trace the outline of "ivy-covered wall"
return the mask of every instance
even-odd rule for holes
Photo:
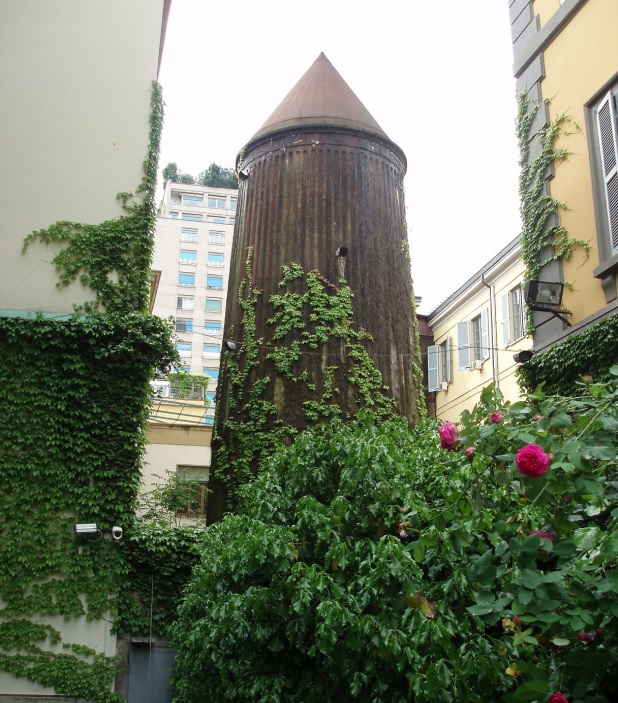
[[[159,85],[153,83],[149,154],[144,164],[144,179],[135,194],[119,194],[126,215],[100,224],[59,222],[29,236],[25,248],[34,238],[53,245],[61,288],[77,279],[94,290],[96,300],[79,306],[73,316],[29,315],[0,318],[0,604],[0,670],[54,690],[58,694],[105,703],[119,698],[109,692],[115,676],[117,658],[65,639],[64,629],[50,625],[50,621],[68,624],[80,619],[101,620],[105,630],[143,623],[125,603],[133,571],[127,549],[111,539],[111,526],[119,525],[130,535],[140,478],[151,380],[155,367],[165,368],[176,358],[167,323],[147,313],[149,272],[155,216],[154,195],[162,117],[162,103]],[[75,523],[97,523],[97,534],[75,536]]]
[[[539,354],[535,354],[529,362],[520,366],[517,371],[520,384],[525,391],[531,392],[542,383],[545,394],[577,395],[580,389],[578,384],[583,376],[590,376],[596,383],[611,380],[610,368],[618,361],[618,314],[605,318],[578,334],[572,335]]]

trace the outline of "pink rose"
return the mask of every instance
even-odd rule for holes
[[[502,414],[498,412],[493,412],[490,417],[490,421],[493,423],[499,423],[503,420],[503,416]]]
[[[548,700],[548,703],[568,703],[568,700],[563,694],[559,693],[553,693]]]
[[[471,457],[474,455],[476,447],[474,446],[468,446],[464,451],[465,456],[467,457]]]
[[[441,447],[450,450],[454,449],[458,438],[458,431],[455,424],[451,422],[447,422],[440,426],[439,430],[440,442]]]
[[[519,449],[516,455],[515,460],[517,471],[523,475],[536,478],[541,476],[547,472],[550,464],[550,458],[540,446],[535,444],[529,444]]]
[[[533,530],[530,535],[538,534],[542,539],[549,539],[553,544],[554,538],[550,533],[540,530]],[[548,554],[547,550],[543,549],[544,548],[539,548],[538,552],[541,554]]]
[[[538,422],[543,417],[539,414],[535,414],[533,417],[533,420]]]
[[[593,379],[592,376],[587,374],[588,375],[583,376],[583,379],[584,381],[589,383],[592,382]]]
[[[596,634],[595,632],[587,632],[582,628],[577,634],[578,639],[583,642],[590,642],[595,640]]]

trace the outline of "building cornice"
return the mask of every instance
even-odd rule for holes
[[[521,52],[514,57],[514,77],[519,78],[525,70],[532,62],[555,38],[581,9],[588,0],[566,0],[554,14],[550,17],[548,21],[528,43]]]

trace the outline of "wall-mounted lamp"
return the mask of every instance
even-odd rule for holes
[[[239,348],[239,344],[237,342],[230,340],[225,340],[224,338],[223,343],[223,347],[225,351],[230,351],[234,352],[235,351]]]
[[[572,326],[563,315],[572,313],[562,308],[562,297],[564,288],[564,284],[559,282],[551,282],[535,280],[531,280],[526,282],[524,289],[524,299],[528,307],[534,311],[538,311],[547,312],[558,318],[568,326]]]
[[[513,358],[516,363],[525,363],[529,362],[534,354],[533,350],[521,350],[513,355]]]
[[[97,534],[99,530],[95,522],[90,524],[77,524],[73,527],[76,534]]]

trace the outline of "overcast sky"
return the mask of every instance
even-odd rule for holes
[[[516,106],[507,0],[383,0],[377,3],[316,0],[305,4],[291,0],[245,0],[216,4],[200,0],[172,0],[160,77],[166,106],[160,166],[175,160],[181,170],[196,174],[213,162],[233,168],[237,154],[323,50],[325,54],[391,139],[405,151],[409,167],[405,179],[407,214],[415,293],[424,299],[419,312],[430,312],[519,233],[515,123]]]

